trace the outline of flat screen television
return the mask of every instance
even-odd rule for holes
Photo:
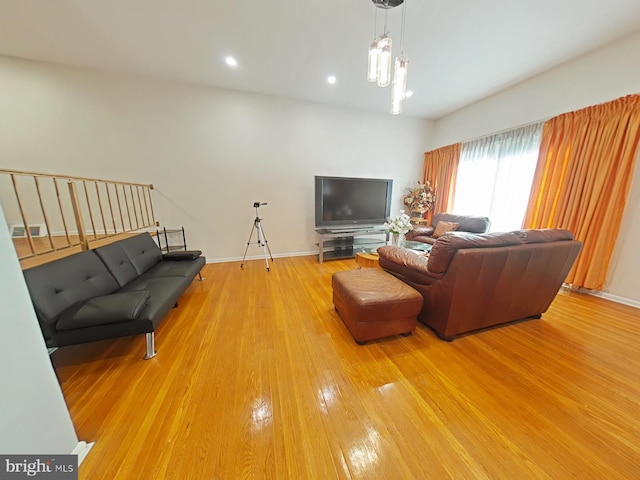
[[[388,179],[355,178],[339,177],[315,176],[315,222],[317,228],[333,228],[355,226],[373,226],[383,224],[390,215],[391,198],[393,181]]]

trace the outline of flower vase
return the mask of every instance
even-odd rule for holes
[[[403,246],[404,242],[404,234],[398,233],[391,233],[390,236],[390,245],[395,246],[399,246],[399,247]]]

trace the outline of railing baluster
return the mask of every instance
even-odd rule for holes
[[[70,180],[68,184],[70,195],[71,202],[75,218],[78,233],[81,246],[83,250],[88,250],[88,241],[86,235],[81,209],[77,193],[76,184]]]
[[[153,184],[150,184],[147,189],[147,193],[149,197],[149,203],[151,211],[151,216],[152,220],[157,224],[155,225],[159,225],[159,222],[155,222],[155,215],[153,209],[153,205],[151,199],[151,190],[155,189],[154,188]]]
[[[107,226],[106,225],[103,208],[97,181],[94,182],[96,188],[96,192],[99,208],[102,221],[102,223],[104,230],[104,236],[108,236]]]
[[[130,192],[133,209],[135,221],[136,221],[136,228],[140,228],[135,201],[135,198],[133,190],[133,187],[130,183],[129,188],[130,186]]]
[[[34,243],[30,233],[28,221],[24,210],[19,191],[16,180],[15,175],[11,174],[11,178],[19,209],[25,230],[25,232],[32,254],[36,254]]]
[[[67,223],[65,214],[63,208],[62,202],[58,185],[58,178],[53,178],[58,204],[60,212],[67,241],[67,246],[71,246],[72,242],[70,237]]]
[[[124,183],[122,186],[124,200],[127,213],[127,217],[129,224],[131,230],[133,230],[133,225],[132,221],[131,216],[128,199],[127,198],[127,194]]]
[[[136,201],[132,185],[128,185],[129,189],[129,197],[131,200],[131,206],[133,213],[133,219],[135,222],[136,228],[139,228],[138,216],[137,211]]]
[[[119,192],[118,194],[118,185],[114,184],[117,201],[120,216],[121,224],[123,231],[127,230],[125,225],[122,208]]]
[[[93,234],[94,239],[97,239],[97,234],[95,226],[91,204],[89,197],[87,185],[85,180],[83,180],[82,183],[85,194],[89,216],[92,228]]]
[[[105,182],[107,194],[107,198],[109,206],[112,223],[114,231],[114,235],[118,233],[116,225],[115,220],[111,198],[109,186],[110,186],[110,182]]]
[[[146,193],[148,187],[142,187],[142,196],[144,201],[144,205],[146,218],[146,222],[148,226],[151,226],[151,219],[149,213],[149,208],[147,202],[147,197]]]
[[[35,176],[34,175],[34,179],[37,193],[40,207],[44,220],[47,231],[47,237],[49,241],[52,250],[57,250],[53,242],[53,237],[51,231],[50,224],[45,210],[40,188],[39,177]]]
[[[138,203],[140,210],[140,214],[141,220],[143,223],[143,227],[148,226],[148,219],[145,217],[143,208],[142,204],[142,200],[140,194],[140,186],[136,186],[136,191],[138,199]]]

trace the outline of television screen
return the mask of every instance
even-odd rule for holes
[[[316,227],[363,226],[382,225],[390,214],[392,187],[393,180],[389,179],[376,179],[315,176],[315,215]]]

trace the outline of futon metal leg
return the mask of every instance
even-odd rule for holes
[[[202,281],[206,278],[202,277],[202,276],[200,272],[198,272],[199,280],[200,281]]]
[[[151,359],[157,355],[157,353],[155,350],[155,333],[153,332],[148,332],[150,333],[146,333],[146,354],[144,357],[145,360]]]

